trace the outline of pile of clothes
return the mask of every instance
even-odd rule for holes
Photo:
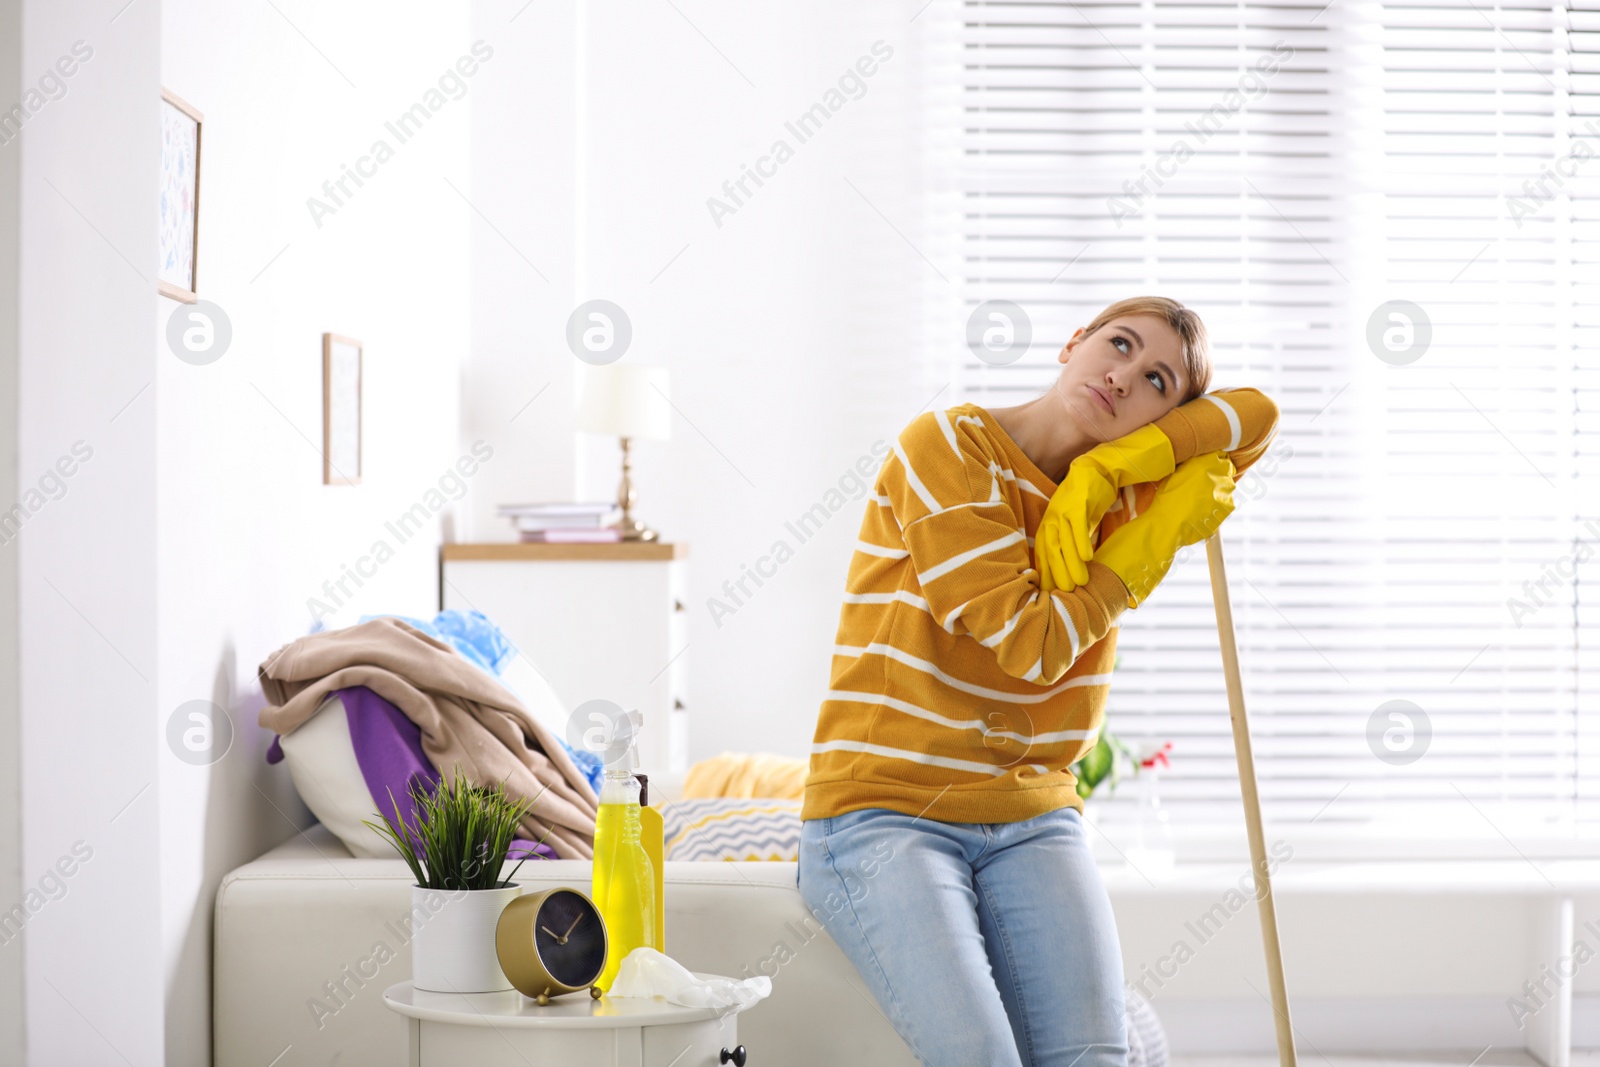
[[[306,723],[332,694],[343,698],[357,758],[371,795],[387,808],[390,796],[407,823],[415,819],[409,787],[416,780],[431,786],[458,768],[475,784],[501,784],[510,797],[535,801],[518,834],[524,852],[560,858],[592,859],[601,770],[598,756],[575,750],[537,721],[497,678],[501,668],[517,652],[480,612],[443,612],[431,622],[394,616],[368,617],[346,629],[316,632],[286,644],[260,664],[259,677],[267,702],[257,718],[261,726],[283,736]],[[275,739],[268,761],[283,758]]]

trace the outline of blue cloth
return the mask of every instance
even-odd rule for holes
[[[399,614],[387,616],[398,618],[426,634],[450,646],[467,659],[496,677],[502,673],[506,665],[518,652],[501,631],[479,611],[441,610],[430,622]],[[382,616],[369,614],[357,620],[363,623]]]
[[[1129,1056],[1121,955],[1113,913],[1076,809],[1068,807],[1015,823],[946,823],[882,808],[865,808],[803,822],[796,882],[808,907],[853,964],[896,1029],[922,1062],[933,1067],[1022,1067],[1125,1067]]]

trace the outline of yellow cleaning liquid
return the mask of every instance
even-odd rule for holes
[[[609,990],[624,957],[640,946],[656,947],[655,877],[651,860],[641,840],[641,811],[638,780],[629,775],[607,773],[602,789],[596,823],[592,897],[604,921],[608,936],[608,949],[605,967],[596,984],[604,991]]]

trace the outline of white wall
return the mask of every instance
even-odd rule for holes
[[[81,3],[29,4],[21,46],[22,81],[34,81],[80,40],[93,52],[0,155],[0,221],[18,217],[4,168],[21,163],[21,282],[19,389],[1,385],[0,428],[15,397],[19,459],[1,464],[0,497],[6,507],[79,442],[90,452],[0,557],[0,678],[11,679],[6,569],[21,570],[21,728],[9,722],[0,690],[0,752],[21,734],[21,884],[5,821],[16,809],[0,797],[0,903],[9,904],[65,861],[64,892],[29,916],[21,943],[0,946],[0,1001],[26,1016],[28,1063],[209,1063],[210,911],[219,877],[309,822],[282,767],[266,766],[256,665],[313,623],[312,598],[337,609],[330,626],[379,610],[429,615],[436,606],[436,546],[461,503],[448,503],[421,532],[402,542],[385,524],[442,487],[447,498],[467,489],[449,470],[472,442],[460,435],[460,366],[470,342],[467,245],[473,193],[467,144],[479,74],[494,69],[494,56],[445,91],[424,127],[403,143],[383,125],[420,101],[473,45],[466,5],[218,5],[172,0],[117,8]],[[179,360],[166,341],[169,316],[189,310],[156,294],[159,91],[163,84],[205,112],[199,290],[231,320],[233,341],[221,358],[203,367]],[[321,485],[321,332],[349,334],[365,341],[363,484],[338,488]],[[182,761],[166,740],[173,712],[196,699],[224,709],[235,736],[224,754],[204,766]],[[395,152],[318,227],[305,202],[384,138]],[[394,552],[359,588],[345,576],[382,541]],[[0,1015],[0,1061],[17,1059],[21,1028]],[[16,64],[0,57],[0,84],[16,85]],[[10,297],[0,302],[0,337],[9,337]],[[0,382],[8,372],[8,342],[0,339]],[[0,222],[0,259],[10,235]]]
[[[19,482],[35,488],[78,440],[93,453],[65,482],[65,495],[36,509],[11,547],[20,567],[23,886],[54,888],[55,864],[63,864],[65,895],[42,905],[24,931],[26,1031],[29,1063],[159,1062],[163,1049],[159,902],[162,849],[159,790],[157,588],[156,352],[148,337],[154,300],[159,5],[134,3],[113,23],[103,4],[29,3],[22,23],[23,82],[36,83],[81,39],[94,53],[65,84],[67,92],[31,117],[11,150],[21,149]]]
[[[471,220],[471,347],[464,373],[461,403],[464,437],[506,441],[504,454],[474,481],[472,508],[458,532],[458,540],[505,538],[504,522],[494,516],[495,504],[536,499],[565,499],[570,496],[573,465],[571,406],[575,362],[562,341],[565,322],[573,304],[575,107],[573,103],[575,4],[526,4],[524,0],[478,0],[472,4],[474,35],[494,45],[498,59],[485,69],[475,90],[470,151],[477,209]]]
[[[0,547],[0,909],[7,910],[22,899],[20,744],[18,702],[17,554],[13,545]],[[20,161],[19,143],[0,144],[0,503],[6,511],[18,496],[17,442],[18,306],[17,277],[20,234],[20,206],[18,196]],[[23,1053],[23,954],[21,945],[0,927],[0,1064],[19,1063]],[[13,0],[0,1],[0,99],[21,99],[21,3]]]
[[[430,616],[437,602],[436,544],[455,506],[403,543],[385,524],[425,499],[470,443],[459,438],[459,367],[469,343],[467,239],[473,193],[467,148],[472,107],[502,58],[496,51],[446,81],[438,110],[404,142],[385,127],[426,96],[473,46],[466,6],[413,3],[239,5],[163,0],[162,83],[204,112],[202,295],[222,306],[233,323],[233,344],[222,359],[201,367],[180,361],[166,347],[164,327],[178,305],[158,300],[146,328],[156,352],[159,665],[155,714],[162,724],[186,701],[208,700],[230,709],[237,735],[231,752],[210,767],[191,766],[161,750],[162,956],[166,967],[166,1063],[208,1063],[211,905],[220,876],[308,822],[283,768],[263,763],[270,735],[256,727],[258,663],[312,625],[311,599],[337,609],[333,627],[378,610]],[[321,334],[328,330],[364,341],[362,485],[342,488],[321,485]],[[314,219],[307,199],[333,203],[321,187],[372,152],[380,139],[393,149],[333,212]],[[358,587],[344,576],[358,566],[374,573]],[[373,553],[380,541],[395,553],[380,565]]]
[[[690,760],[726,749],[808,753],[837,624],[839,595],[864,504],[852,499],[803,545],[784,526],[818,502],[880,439],[887,442],[951,379],[943,358],[954,349],[929,337],[930,305],[955,295],[923,255],[954,281],[953,264],[922,223],[927,198],[916,73],[923,46],[911,11],[871,10],[839,2],[775,9],[714,2],[681,9],[603,3],[579,4],[577,95],[520,92],[500,134],[507,143],[539,143],[545,165],[563,174],[571,152],[577,194],[538,196],[526,229],[550,231],[575,211],[574,262],[555,265],[575,275],[568,304],[556,304],[560,286],[539,286],[522,348],[536,369],[512,374],[512,358],[475,351],[466,382],[467,410],[510,408],[534,382],[556,382],[539,402],[541,429],[516,443],[521,480],[477,497],[473,533],[486,540],[510,538],[492,506],[508,499],[604,499],[614,495],[618,473],[616,444],[584,437],[570,466],[573,370],[582,368],[563,344],[565,317],[580,300],[608,298],[629,313],[635,336],[625,361],[668,365],[676,407],[671,443],[639,442],[635,450],[641,516],[672,539],[690,543]],[[881,39],[893,53],[805,144],[785,130]],[[706,204],[783,137],[795,153],[719,227]],[[786,540],[795,556],[737,605],[721,589]],[[480,167],[479,186],[487,200],[523,186],[526,172]],[[503,250],[481,240],[473,245],[476,273],[486,278],[506,268]],[[524,37],[517,67],[538,64],[548,41]],[[737,610],[716,621],[706,603],[713,594]],[[576,110],[577,130],[569,143],[564,125]]]

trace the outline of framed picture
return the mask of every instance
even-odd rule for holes
[[[160,202],[160,267],[158,273],[158,287],[161,294],[184,303],[197,302],[197,257],[199,174],[202,122],[202,113],[164,87],[162,91]]]
[[[355,485],[361,482],[362,374],[362,341],[331,333],[323,333],[323,386],[324,406],[323,429],[324,485]]]

